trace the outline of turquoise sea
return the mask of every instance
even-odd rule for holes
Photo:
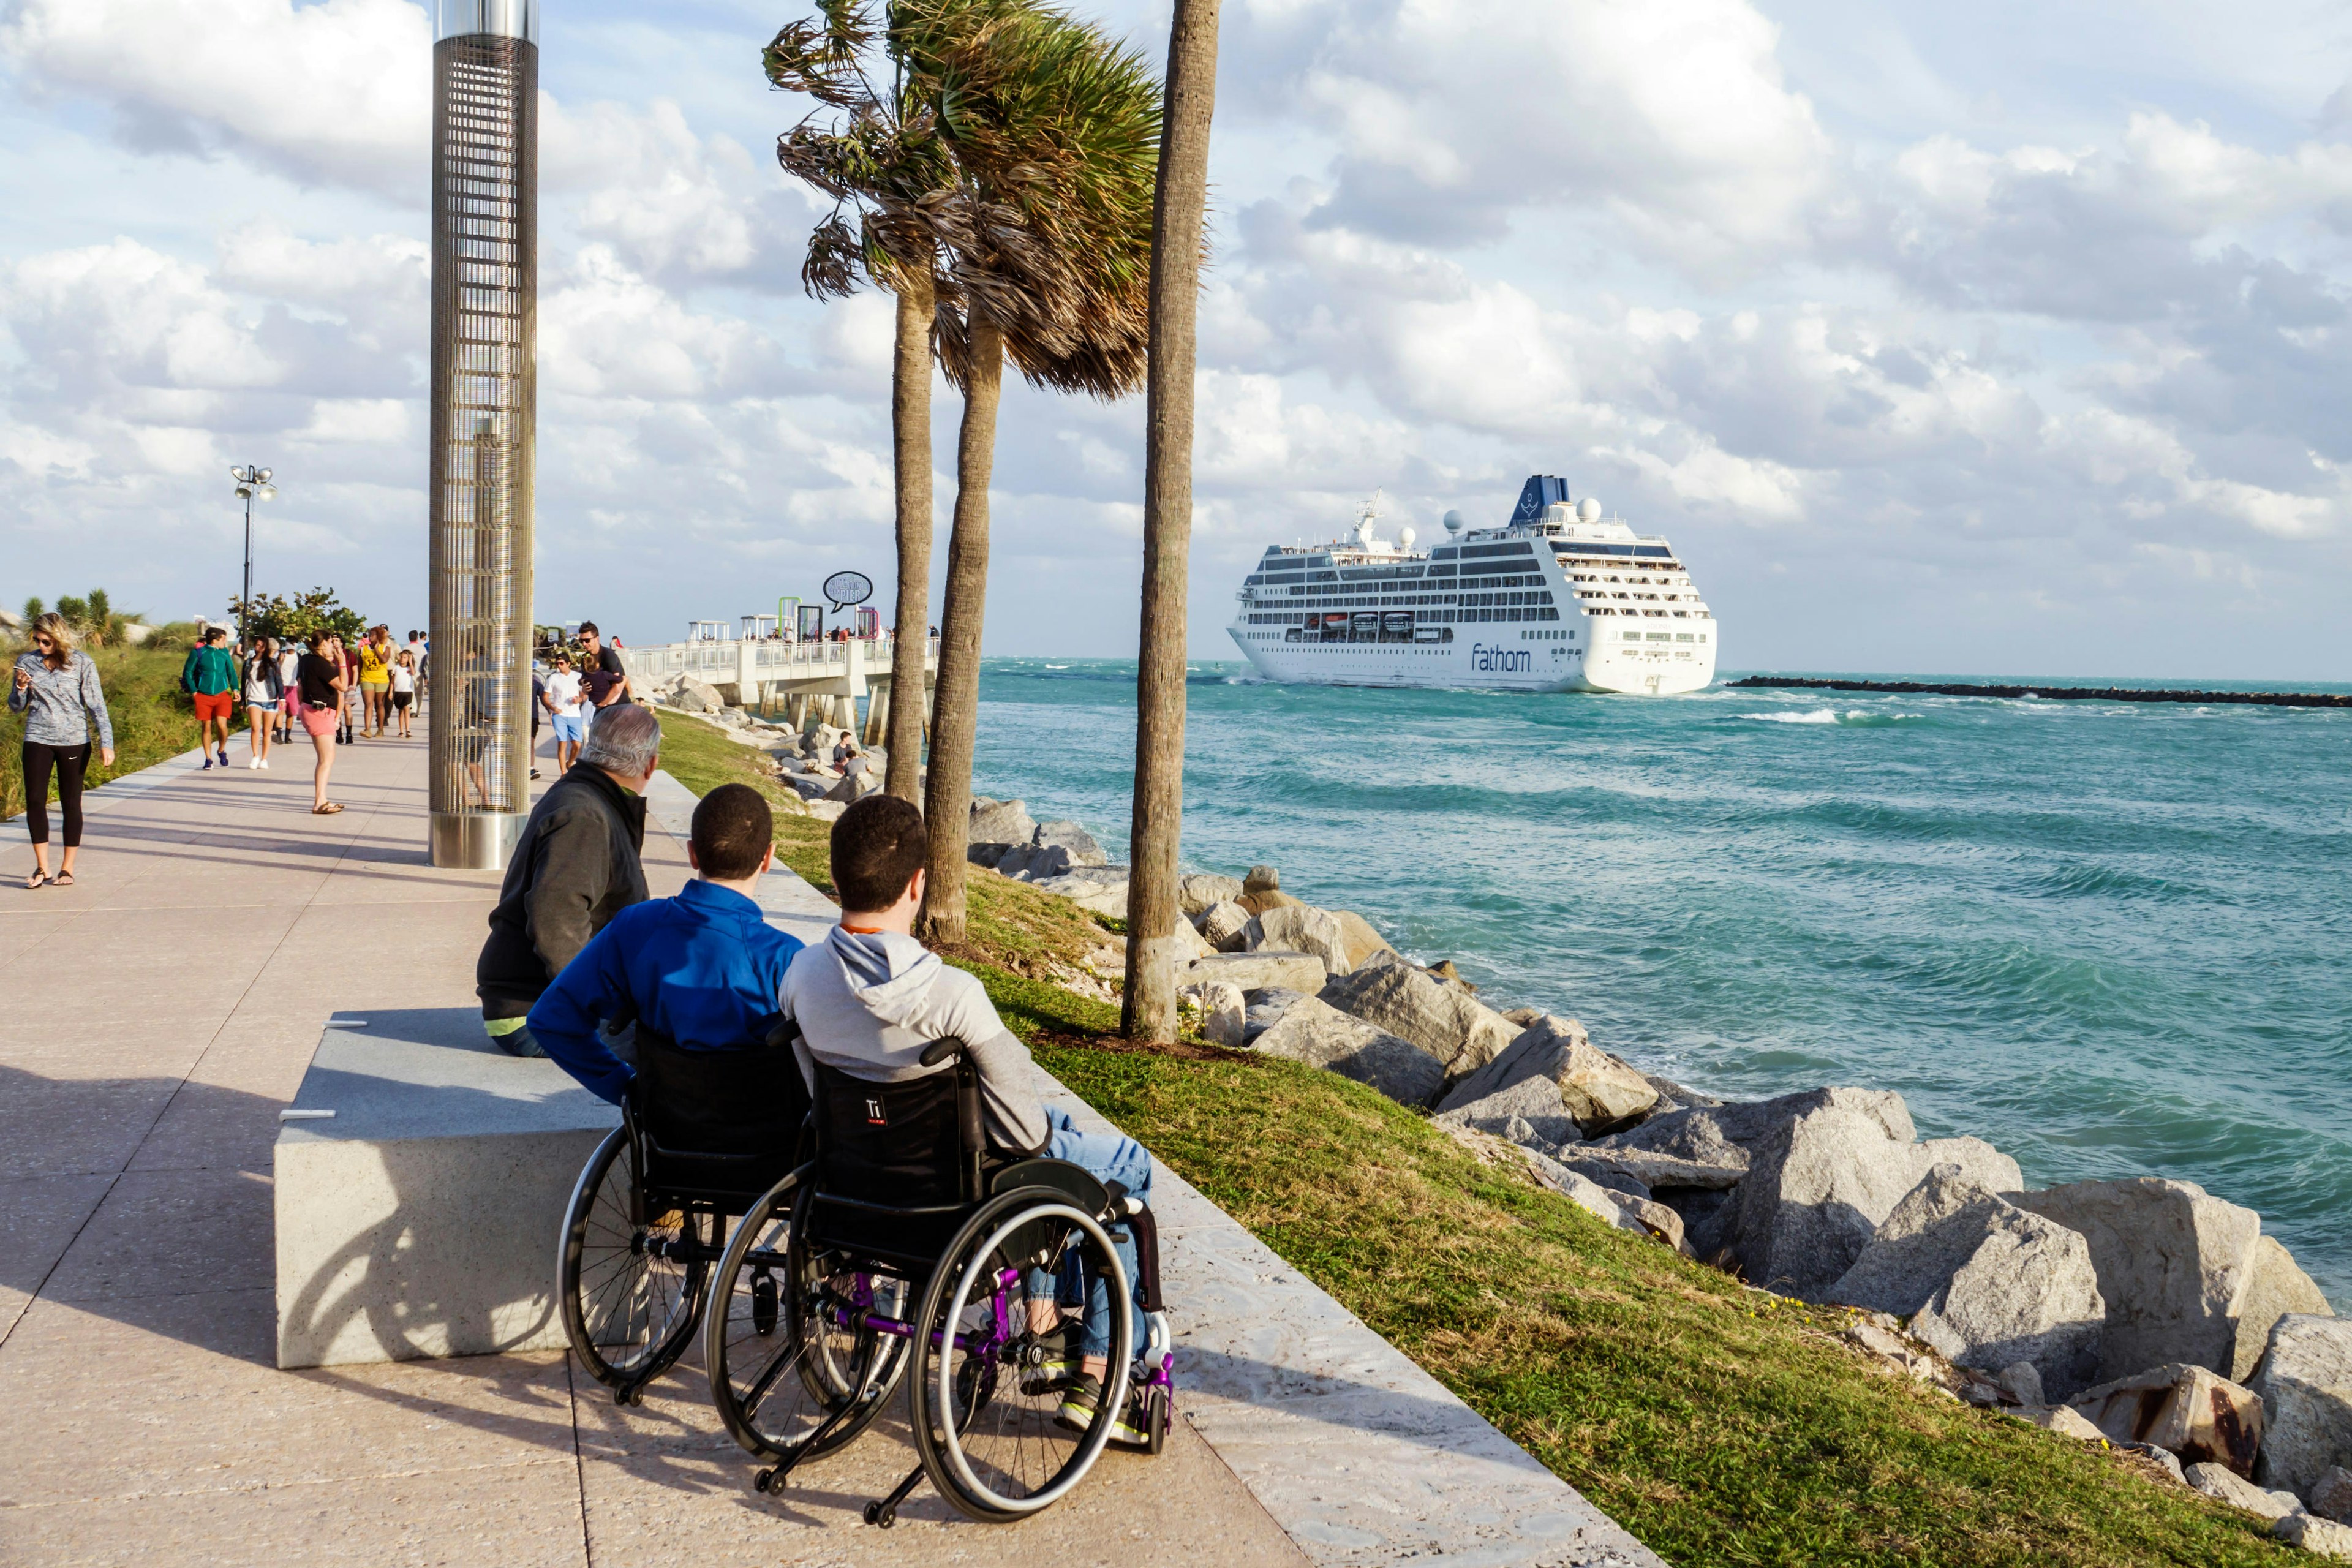
[[[1244,666],[1198,663],[1189,681],[1185,866],[1235,874],[1264,860],[1308,901],[1356,909],[1420,962],[1450,958],[1499,1005],[1534,1005],[1580,1017],[1602,1047],[1727,1099],[1845,1082],[1901,1091],[1926,1137],[1973,1132],[2014,1155],[2033,1184],[2147,1173],[2185,1179],[2256,1210],[2342,1310],[2352,1302],[2352,711],[1716,689],[1675,699],[1284,687],[1244,678]],[[976,787],[1084,824],[1123,860],[1133,739],[1131,661],[991,660],[984,672]]]

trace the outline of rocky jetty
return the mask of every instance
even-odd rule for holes
[[[1284,890],[1276,868],[1259,865],[1243,877],[1197,873],[1181,884],[1183,1003],[1208,1040],[1333,1071],[1425,1113],[1486,1161],[1508,1161],[1600,1219],[1738,1276],[1753,1289],[1850,1312],[1847,1342],[1884,1368],[2058,1433],[2134,1454],[2155,1474],[2274,1521],[2280,1538],[2325,1553],[2352,1541],[2352,1330],[2254,1214],[2188,1183],[2148,1177],[2028,1188],[2016,1161],[1977,1137],[1921,1139],[1899,1094],[1836,1085],[1757,1101],[1727,1103],[1643,1070],[1596,1045],[1576,1019],[1483,1000],[1449,963],[1415,963],[1353,911],[1321,908]],[[1108,913],[1125,914],[1127,878],[1075,824],[1034,824],[1020,801],[974,801],[971,859]]]

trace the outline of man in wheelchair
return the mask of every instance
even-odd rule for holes
[[[764,797],[746,784],[726,784],[705,795],[693,812],[688,855],[698,875],[676,898],[646,901],[621,911],[560,973],[530,1013],[530,1028],[550,1058],[590,1090],[614,1105],[623,1102],[638,1070],[614,1056],[597,1025],[638,1021],[641,1064],[692,1089],[695,1057],[761,1049],[780,1018],[777,1005],[786,971],[803,944],[769,925],[751,895],[773,858],[773,816]],[[762,1110],[771,1124],[784,1109],[678,1105],[665,1110],[709,1121],[737,1109]],[[646,1052],[660,1053],[660,1063],[643,1063]],[[785,1118],[796,1127],[805,1104]]]
[[[908,802],[877,794],[851,805],[831,830],[831,868],[845,912],[824,943],[803,949],[784,974],[782,1011],[798,1028],[797,1050],[812,1093],[816,1089],[816,1063],[856,1079],[895,1085],[954,1069],[946,1059],[925,1065],[926,1048],[943,1039],[960,1040],[977,1076],[991,1152],[1009,1157],[1039,1156],[1073,1163],[1143,1208],[1149,1205],[1153,1166],[1148,1151],[1124,1136],[1087,1133],[1039,1100],[1028,1048],[998,1019],[978,978],[945,964],[910,934],[924,891],[927,832],[921,814]],[[1075,1348],[1063,1331],[1056,1364],[1036,1370],[1063,1384],[1059,1424],[1083,1433],[1100,1420],[1112,1334],[1108,1289],[1101,1279],[1053,1281],[1039,1277],[1027,1294],[1031,1333],[1054,1336],[1060,1328],[1059,1304],[1085,1307]],[[1128,1302],[1135,1348],[1145,1344],[1144,1281],[1129,1226],[1111,1233],[1134,1298]],[[1131,1388],[1126,1409],[1111,1413],[1111,1442],[1150,1447],[1140,1385]]]

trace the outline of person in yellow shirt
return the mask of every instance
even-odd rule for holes
[[[360,683],[362,695],[364,733],[381,738],[391,719],[390,697],[394,652],[387,625],[374,626],[359,648]]]

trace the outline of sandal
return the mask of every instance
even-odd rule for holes
[[[341,803],[329,802],[313,807],[313,815],[331,815],[342,812],[344,808]]]
[[[28,878],[25,884],[26,890],[36,890],[48,884],[53,880],[47,872],[37,868]]]
[[[75,879],[72,872],[65,870],[61,870],[51,879],[56,886],[66,887],[74,885]]]

